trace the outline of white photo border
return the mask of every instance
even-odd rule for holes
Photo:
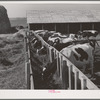
[[[57,91],[61,91],[58,93],[49,93],[49,90],[0,90],[0,99],[100,99],[100,90],[55,90]],[[100,4],[100,1],[0,1],[0,4]]]

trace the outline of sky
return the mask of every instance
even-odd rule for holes
[[[30,4],[26,3],[28,4],[16,3],[18,4],[14,3],[13,4],[11,3],[0,3],[0,5],[3,5],[7,10],[8,16],[9,18],[22,17],[26,17],[26,11],[31,10],[77,10],[81,9],[86,10],[91,10],[89,9],[93,10],[91,9],[96,10],[94,9],[99,10],[100,10],[100,4],[48,4],[50,3],[46,4],[36,4],[32,3],[34,4]]]

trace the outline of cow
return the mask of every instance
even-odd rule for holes
[[[53,46],[59,51],[65,47],[66,47],[73,44],[72,40],[73,41],[76,41],[77,39],[75,36],[75,34],[69,34],[71,35],[69,35],[66,37],[60,37],[54,38],[54,40],[52,42],[52,46]],[[72,37],[70,36],[72,35]]]
[[[40,47],[42,48],[37,49],[37,54],[40,55],[42,54],[43,55],[47,54],[47,48],[44,46]]]
[[[73,64],[81,70],[82,69],[84,73],[86,71],[86,67],[88,69],[91,69],[92,70],[92,74],[93,74],[93,67],[94,57],[93,53],[94,49],[93,45],[90,44],[94,44],[92,42],[90,43],[85,43],[81,44],[71,45],[67,47],[62,49],[60,52],[66,56]]]
[[[38,30],[36,31],[35,32],[35,33],[42,37],[47,43],[48,38],[55,33],[57,32],[53,31],[43,30]]]
[[[98,31],[94,30],[82,30],[84,31],[79,31],[78,34],[79,35],[83,38],[90,39],[92,37],[96,37],[98,35]]]
[[[37,40],[36,39],[32,46],[36,49],[38,49],[42,47],[42,45],[41,41]]]
[[[74,34],[72,34],[68,35],[70,34],[65,35],[61,35],[61,33],[55,33],[55,34],[49,37],[48,39],[48,43],[53,46],[54,43],[57,44],[59,40],[59,43],[66,43],[71,41],[75,38],[75,34],[73,37],[70,36]]]

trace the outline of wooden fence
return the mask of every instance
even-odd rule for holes
[[[86,76],[73,64],[67,59],[68,58],[53,47],[51,46],[43,40],[43,38],[38,35],[34,32],[31,33],[34,34],[35,38],[36,37],[41,41],[42,45],[44,45],[48,50],[49,60],[51,64],[55,58],[56,60],[57,58],[57,74],[61,80],[63,85],[63,89],[71,89],[69,90],[73,89],[77,90],[78,89],[84,90],[85,89],[94,90],[98,90],[99,88]],[[31,67],[30,60],[30,59],[27,60],[26,58],[26,76],[27,84],[27,88],[29,88],[33,89],[34,87],[33,76],[31,79],[30,76],[30,70],[31,72],[30,67]],[[29,48],[30,47],[26,46],[26,55],[28,55],[27,59],[28,57],[29,59]],[[27,45],[29,41],[26,39],[25,40]],[[79,87],[80,85],[80,89]],[[32,72],[31,73],[32,75]]]
[[[25,54],[25,77],[27,88],[28,89],[34,89],[34,84],[33,75],[31,63],[30,56],[30,48],[29,44],[30,42],[27,35],[27,31],[24,38]]]

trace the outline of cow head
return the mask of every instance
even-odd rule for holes
[[[30,43],[34,43],[37,39],[34,37],[30,42]]]
[[[46,80],[50,78],[51,76],[52,78],[52,75],[56,72],[57,66],[57,61],[56,60],[58,59],[56,59],[51,63],[49,63],[43,68],[42,75],[43,80]]]
[[[42,45],[41,41],[39,41],[37,40],[34,45],[34,48],[38,48],[37,49],[42,47]]]
[[[43,46],[39,49],[37,49],[37,54],[39,55],[43,55],[47,54],[47,48],[44,46]]]

